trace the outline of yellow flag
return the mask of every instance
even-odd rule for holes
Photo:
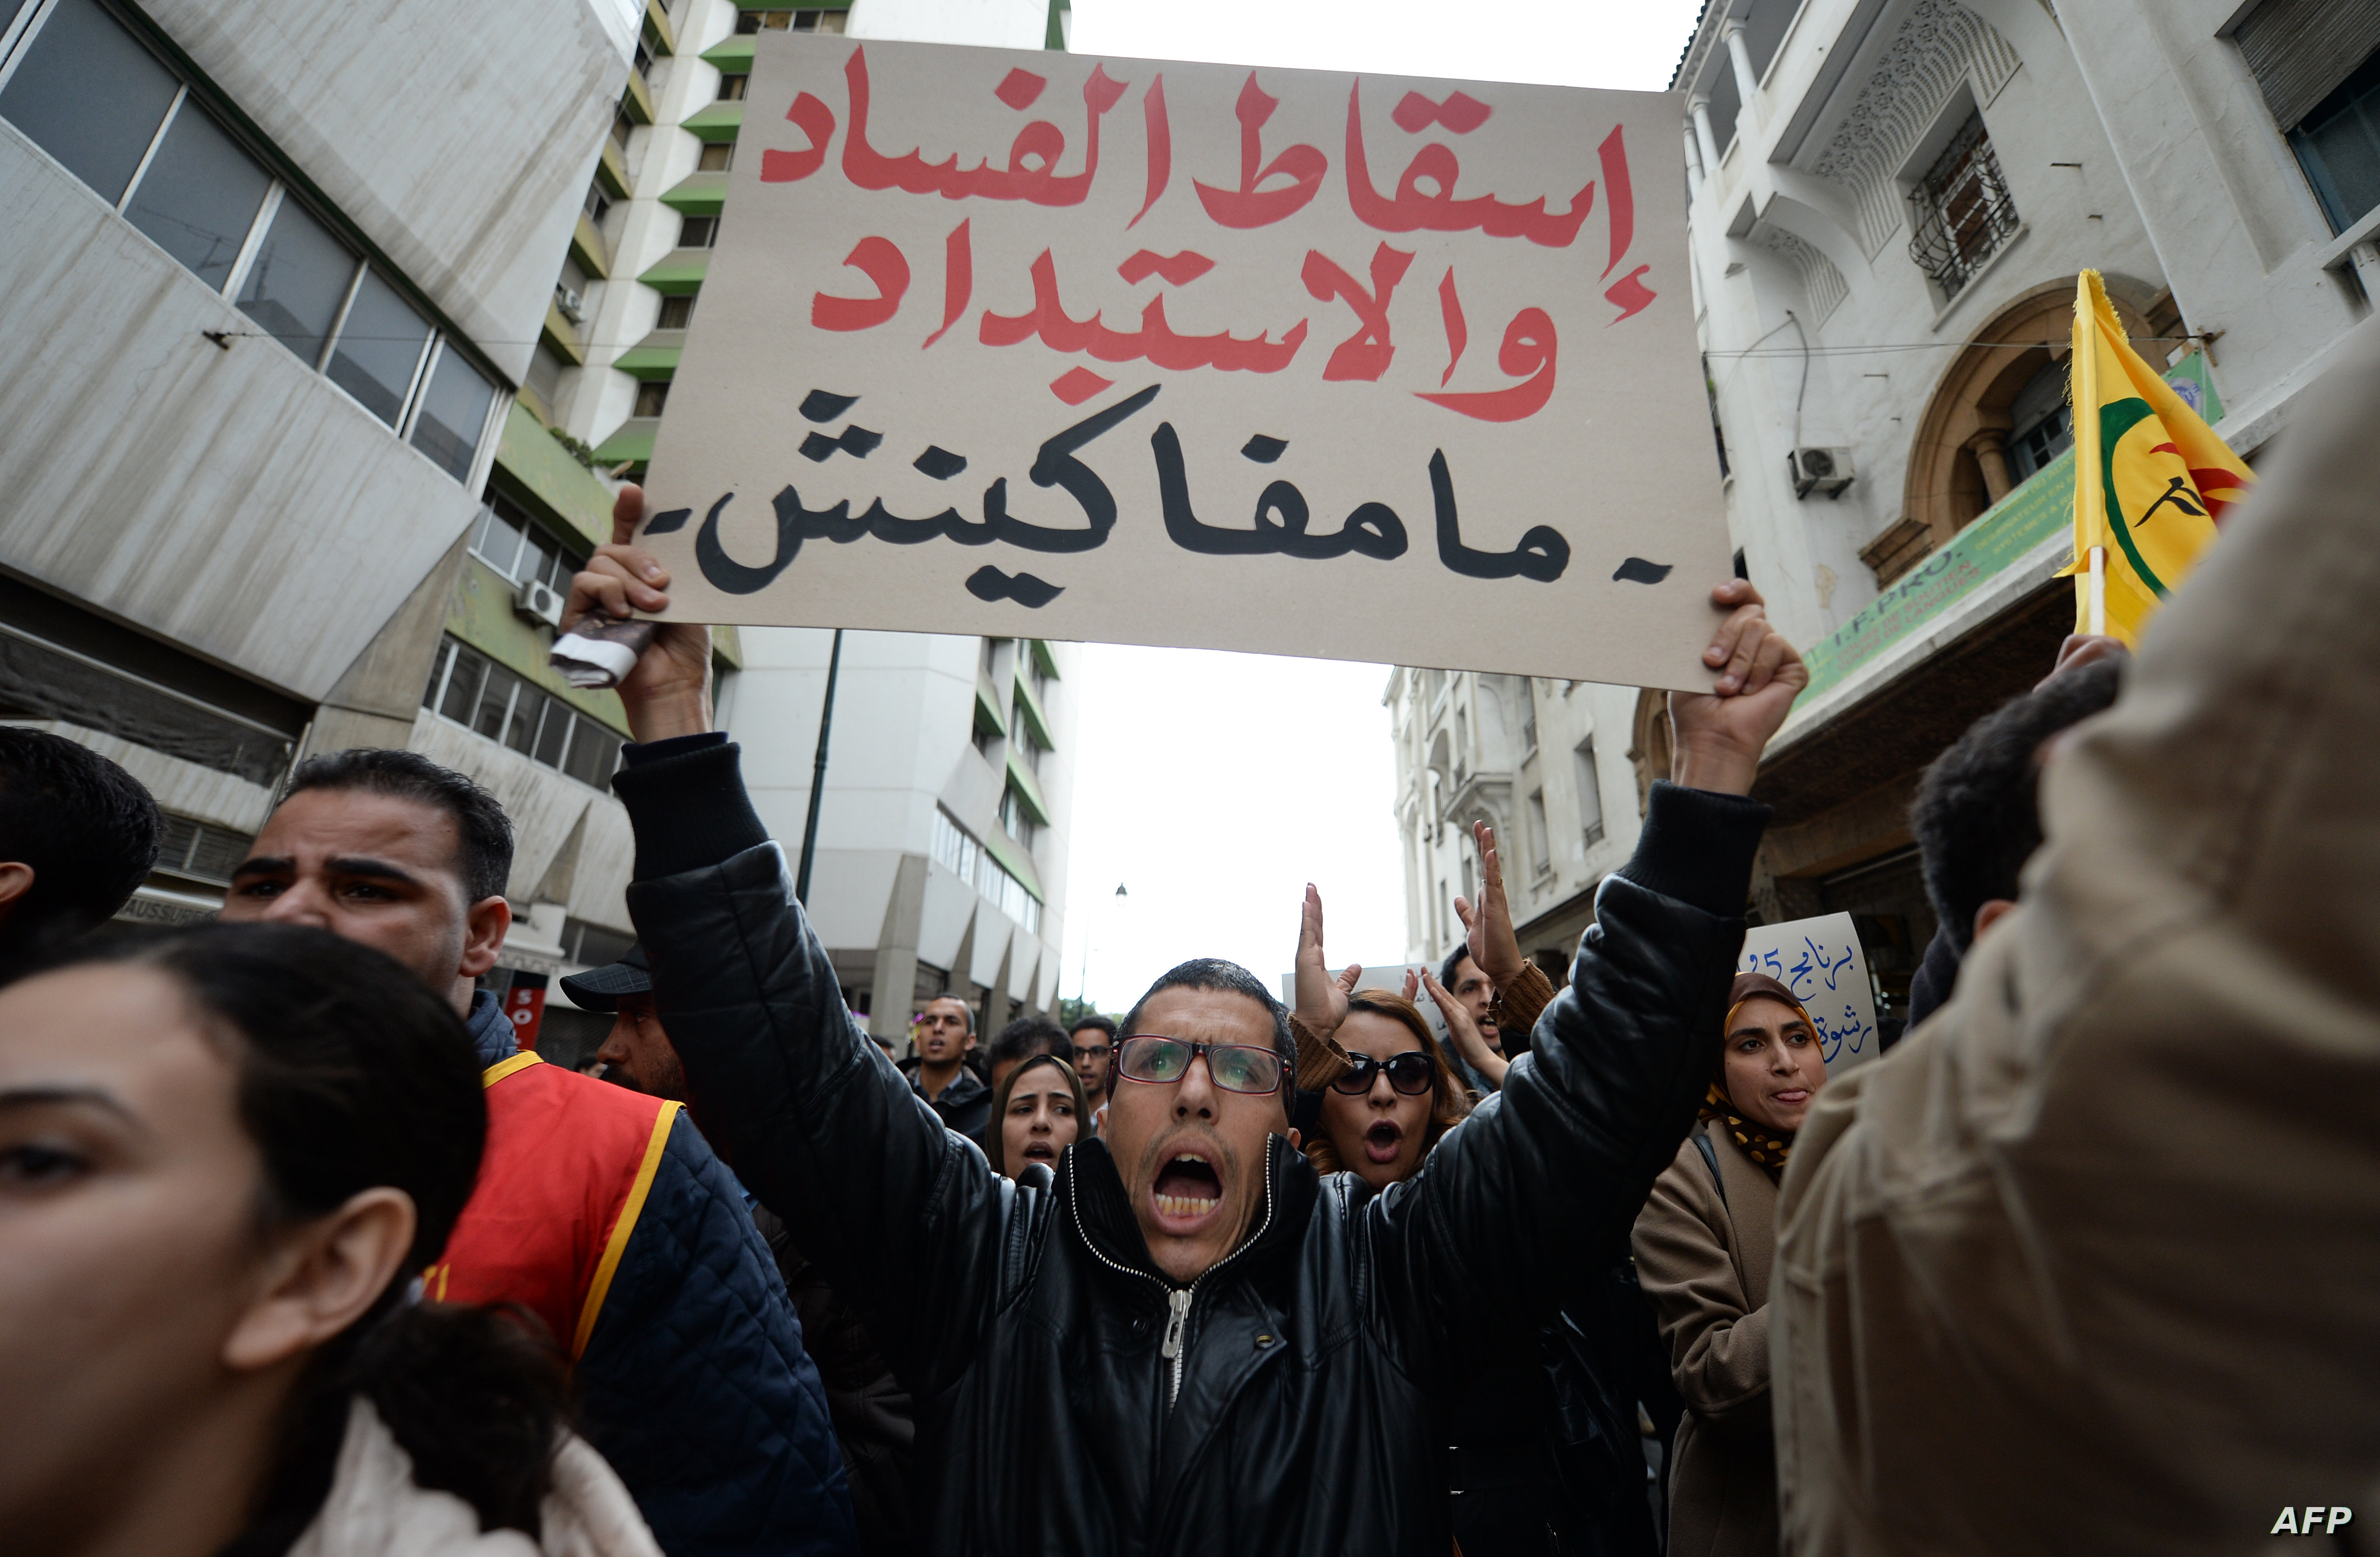
[[[2074,315],[2070,387],[2076,457],[2073,517],[2078,632],[2090,631],[2091,549],[2105,549],[2105,631],[2131,645],[2147,618],[2213,540],[2225,509],[2243,495],[2254,477],[2159,373],[2133,350],[2095,270],[2080,275]]]

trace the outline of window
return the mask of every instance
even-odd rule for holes
[[[442,642],[421,705],[517,752],[593,787],[602,788],[618,763],[623,738],[599,722],[452,638]]]
[[[459,481],[468,480],[496,394],[494,385],[458,353],[442,343],[419,403],[410,441],[413,446]]]
[[[686,216],[682,219],[678,247],[682,249],[707,249],[715,245],[720,220],[714,216]]]
[[[930,846],[932,859],[975,887],[978,892],[1028,932],[1038,934],[1040,904],[1028,889],[997,862],[973,837],[942,809],[936,808]]]
[[[431,327],[376,270],[366,270],[347,310],[327,370],[327,375],[381,420],[395,427],[412,391],[431,339]]]
[[[841,10],[811,8],[794,10],[743,10],[738,13],[735,32],[750,36],[763,30],[792,30],[839,33],[844,31],[847,13]]]
[[[172,119],[125,213],[128,220],[212,289],[222,291],[269,190],[271,176],[202,110],[186,101]]]
[[[726,171],[732,168],[735,142],[709,142],[701,146],[698,157],[698,171]]]
[[[258,326],[334,383],[449,474],[467,480],[482,439],[496,387],[407,300],[394,280],[364,266],[361,257],[299,201],[145,45],[94,0],[59,0],[30,40],[0,96],[0,113],[121,213],[127,221],[209,288],[226,296]]]
[[[1035,826],[1026,814],[1015,790],[1012,788],[1004,791],[999,809],[999,816],[1003,832],[1017,842],[1030,848]]]
[[[638,77],[650,82],[650,75],[654,57],[650,44],[639,36],[633,56],[633,67]]]
[[[1957,295],[2015,229],[2018,218],[1979,112],[1972,112],[1944,151],[1910,192],[1912,237],[1908,249],[1912,259],[1935,281],[1946,300]]]
[[[546,347],[541,343],[534,349],[527,376],[527,385],[550,410],[554,407],[560,392],[564,363]]]
[[[160,854],[153,869],[159,872],[219,886],[228,885],[232,870],[246,858],[254,839],[249,835],[169,813],[163,816]]]
[[[181,94],[180,83],[145,47],[92,0],[60,0],[0,94],[1,115],[111,204],[120,203],[161,126]]]
[[[2380,53],[2374,53],[2335,91],[2316,104],[2288,137],[2335,233],[2344,230],[2380,204]]]
[[[1594,743],[1591,736],[1575,748],[1574,757],[1578,793],[1578,807],[1584,844],[1589,848],[1601,840],[1606,833]]]
[[[607,214],[611,205],[610,200],[604,193],[600,183],[590,182],[583,205],[584,212],[590,222],[600,226]]]
[[[565,593],[572,575],[586,566],[589,555],[579,545],[561,540],[504,496],[491,489],[470,536],[469,549],[500,574],[515,583],[541,582]]]
[[[2019,482],[2030,478],[2073,444],[2072,414],[2068,404],[2068,366],[2055,361],[2038,371],[2019,393],[2010,407],[2013,426],[2007,441],[2007,457],[2011,477]]]
[[[318,364],[358,272],[357,257],[299,205],[285,201],[273,217],[237,299],[242,310],[304,361]]]
[[[1540,876],[1548,874],[1552,870],[1547,812],[1542,789],[1531,793],[1528,797],[1529,846],[1534,871]]]
[[[992,746],[998,738],[995,733],[978,722],[972,730],[971,736],[975,748],[988,761],[990,758]]]
[[[741,73],[723,73],[720,79],[717,101],[743,101],[748,83],[748,76]]]
[[[696,300],[691,295],[663,297],[661,302],[655,328],[664,330],[682,330],[688,327]]]
[[[643,419],[658,418],[662,414],[670,386],[667,381],[639,383],[632,412],[633,417]]]
[[[631,134],[635,127],[634,121],[627,114],[624,103],[616,106],[610,130],[610,139],[624,156],[628,150]]]

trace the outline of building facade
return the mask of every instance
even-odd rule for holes
[[[1906,821],[1923,769],[1975,718],[2039,680],[2074,621],[2069,515],[2074,473],[2065,375],[2077,272],[2096,268],[2136,344],[2252,464],[2263,455],[2306,388],[2370,315],[2380,277],[2380,7],[2349,0],[1711,0],[1682,60],[1694,281],[1732,538],[1774,617],[1808,651],[1814,681],[1766,759],[1755,794],[1777,808],[1755,882],[1755,909],[1771,921],[1842,909],[1856,916],[1884,995],[1897,1003],[1934,928]],[[1632,746],[1647,778],[1669,760],[1658,696],[1642,696]]]
[[[168,817],[165,854],[125,917],[170,921],[211,913],[291,766],[308,754],[355,746],[411,747],[473,775],[499,794],[515,821],[515,928],[496,985],[625,944],[626,819],[603,788],[624,734],[617,699],[574,693],[543,663],[568,574],[607,532],[611,493],[516,395],[551,300],[555,259],[583,238],[582,202],[620,80],[652,15],[626,0],[525,0],[496,15],[450,0],[328,13],[264,0],[25,0],[0,9],[0,177],[9,213],[0,264],[13,304],[0,343],[8,371],[0,475],[0,716],[60,731],[108,753],[148,785]],[[468,68],[445,43],[475,40]]]
[[[960,993],[988,1027],[1056,1004],[1074,736],[1073,647],[952,636],[853,632],[844,637],[809,905],[853,1009],[897,1032],[926,998]],[[650,7],[515,411],[526,444],[578,451],[594,470],[642,474],[722,229],[735,219],[726,198],[755,46],[762,32],[780,30],[1024,48],[1062,47],[1064,6],[1048,0],[856,0],[801,6],[737,0],[679,0],[666,14]],[[747,776],[761,817],[792,855],[804,839],[832,633],[755,627],[723,640],[719,719],[743,744]],[[533,436],[539,418],[562,438]]]
[[[1404,853],[1406,961],[1438,963],[1466,937],[1453,899],[1475,901],[1481,874],[1472,824],[1483,821],[1495,828],[1509,906],[1524,951],[1559,978],[1591,917],[1594,889],[1633,849],[1641,814],[1628,746],[1637,695],[1634,688],[1512,675],[1397,667],[1384,693],[1396,750],[1396,812]]]
[[[1772,617],[1807,651],[1814,680],[1766,759],[1755,794],[1777,809],[1755,877],[1754,912],[1768,922],[1840,910],[1855,916],[1889,1016],[1935,929],[1907,817],[1923,770],[1973,721],[2041,678],[2076,619],[2070,579],[2072,425],[2064,380],[2078,272],[2097,269],[2139,348],[2252,465],[2285,426],[2301,395],[2371,315],[2380,271],[2380,6],[2350,0],[1708,0],[1672,82],[1684,95],[1692,277],[1736,569],[1762,588]],[[1440,955],[1459,936],[1449,901],[1474,878],[1466,823],[1484,816],[1504,834],[1507,883],[1551,879],[1546,893],[1512,893],[1530,951],[1575,943],[1595,879],[1623,858],[1635,827],[1626,811],[1670,765],[1664,695],[1400,669],[1391,679],[1412,955]],[[1561,754],[1592,730],[1606,837],[1581,849]]]

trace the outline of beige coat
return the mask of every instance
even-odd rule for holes
[[[1769,1286],[1778,1190],[1766,1173],[1744,1155],[1723,1126],[1707,1126],[1719,1175],[1717,1183],[1692,1134],[1655,1185],[1634,1227],[1633,1245],[1639,1278],[1670,1351],[1673,1378],[1688,1410],[1677,1432],[1670,1484],[1670,1557],[1772,1557],[1779,1546],[1774,1449],[1770,1422]]]
[[[2284,1505],[2347,1506],[2370,1542],[2380,1460],[2380,325],[2363,324],[2345,367],[2309,390],[2257,492],[2226,519],[2224,536],[2150,628],[2122,700],[2057,750],[2042,785],[2046,845],[2024,872],[2022,906],[1974,948],[1948,1007],[1888,1055],[1843,1076],[1815,1101],[1786,1174],[1772,1331],[1784,1538],[1797,1557],[1877,1553],[2142,1552],[2166,1557],[2263,1551]]]

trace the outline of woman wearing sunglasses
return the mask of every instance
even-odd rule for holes
[[[1318,1135],[1304,1150],[1320,1172],[1352,1171],[1377,1191],[1413,1174],[1444,1129],[1469,1113],[1469,1104],[1411,997],[1366,988],[1348,994],[1346,1013],[1333,1035],[1353,1064],[1322,1095]]]

